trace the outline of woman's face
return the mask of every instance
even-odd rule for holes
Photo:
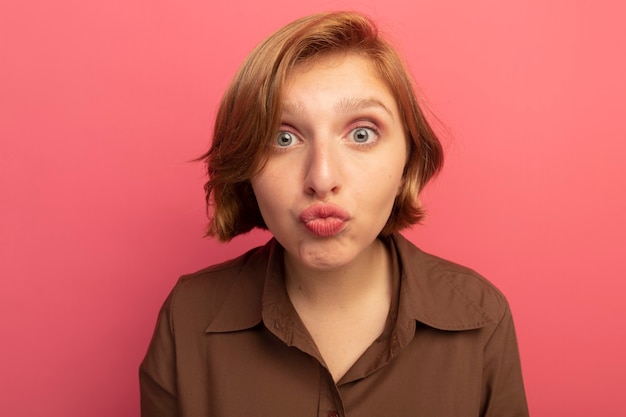
[[[337,269],[357,261],[365,256],[387,221],[402,182],[402,175],[407,155],[407,143],[401,118],[394,98],[367,58],[349,54],[324,57],[296,67],[287,79],[283,90],[281,127],[275,136],[273,149],[263,170],[250,180],[261,212],[268,228],[285,249],[290,261],[303,267],[320,270]]]

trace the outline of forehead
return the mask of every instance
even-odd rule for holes
[[[285,79],[285,84],[293,83],[299,78],[307,75],[312,72],[318,73],[330,73],[335,72],[345,66],[355,69],[361,70],[370,77],[378,82],[384,82],[374,60],[366,55],[362,54],[346,52],[335,52],[323,54],[297,63],[287,72]]]
[[[293,102],[307,102],[314,99],[317,93],[322,92],[332,93],[334,97],[345,95],[340,101],[344,104],[348,104],[358,101],[370,101],[374,100],[386,102],[396,108],[395,96],[373,60],[361,54],[347,53],[335,53],[322,56],[296,64],[286,77],[282,89],[281,100],[283,107],[301,105]]]

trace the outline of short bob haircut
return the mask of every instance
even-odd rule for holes
[[[390,43],[381,37],[374,22],[364,15],[354,12],[332,12],[304,17],[285,26],[260,43],[245,60],[223,96],[217,115],[211,148],[198,159],[206,162],[208,178],[204,188],[210,222],[207,235],[227,241],[256,227],[267,229],[249,181],[262,169],[270,154],[272,141],[279,127],[281,115],[281,93],[285,79],[296,65],[330,54],[358,54],[369,59],[394,96],[402,117],[408,143],[408,153],[401,190],[396,199],[390,216],[380,235],[387,235],[419,222],[425,216],[417,196],[425,184],[440,170],[443,163],[443,151],[439,140],[420,109],[411,78],[402,59]]]

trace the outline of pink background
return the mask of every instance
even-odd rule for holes
[[[158,308],[179,275],[230,257],[268,238],[259,232],[223,245],[202,238],[204,220],[202,165],[187,163],[207,148],[217,101],[242,59],[257,42],[278,27],[303,14],[330,9],[357,8],[375,17],[403,50],[428,101],[445,126],[446,168],[424,197],[430,214],[426,224],[405,233],[423,248],[477,269],[507,293],[515,315],[532,416],[623,416],[626,367],[626,302],[623,263],[626,250],[625,196],[626,122],[625,8],[620,1],[525,0],[501,1],[403,0],[317,1],[295,6],[295,1],[202,1],[76,0],[42,1],[2,1],[0,19],[0,416],[138,416],[137,368],[149,341]]]

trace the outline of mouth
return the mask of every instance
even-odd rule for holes
[[[337,235],[344,229],[346,224],[349,219],[349,215],[346,210],[338,206],[330,204],[315,204],[305,209],[300,215],[300,221],[303,223],[307,230],[317,237],[331,237]]]

